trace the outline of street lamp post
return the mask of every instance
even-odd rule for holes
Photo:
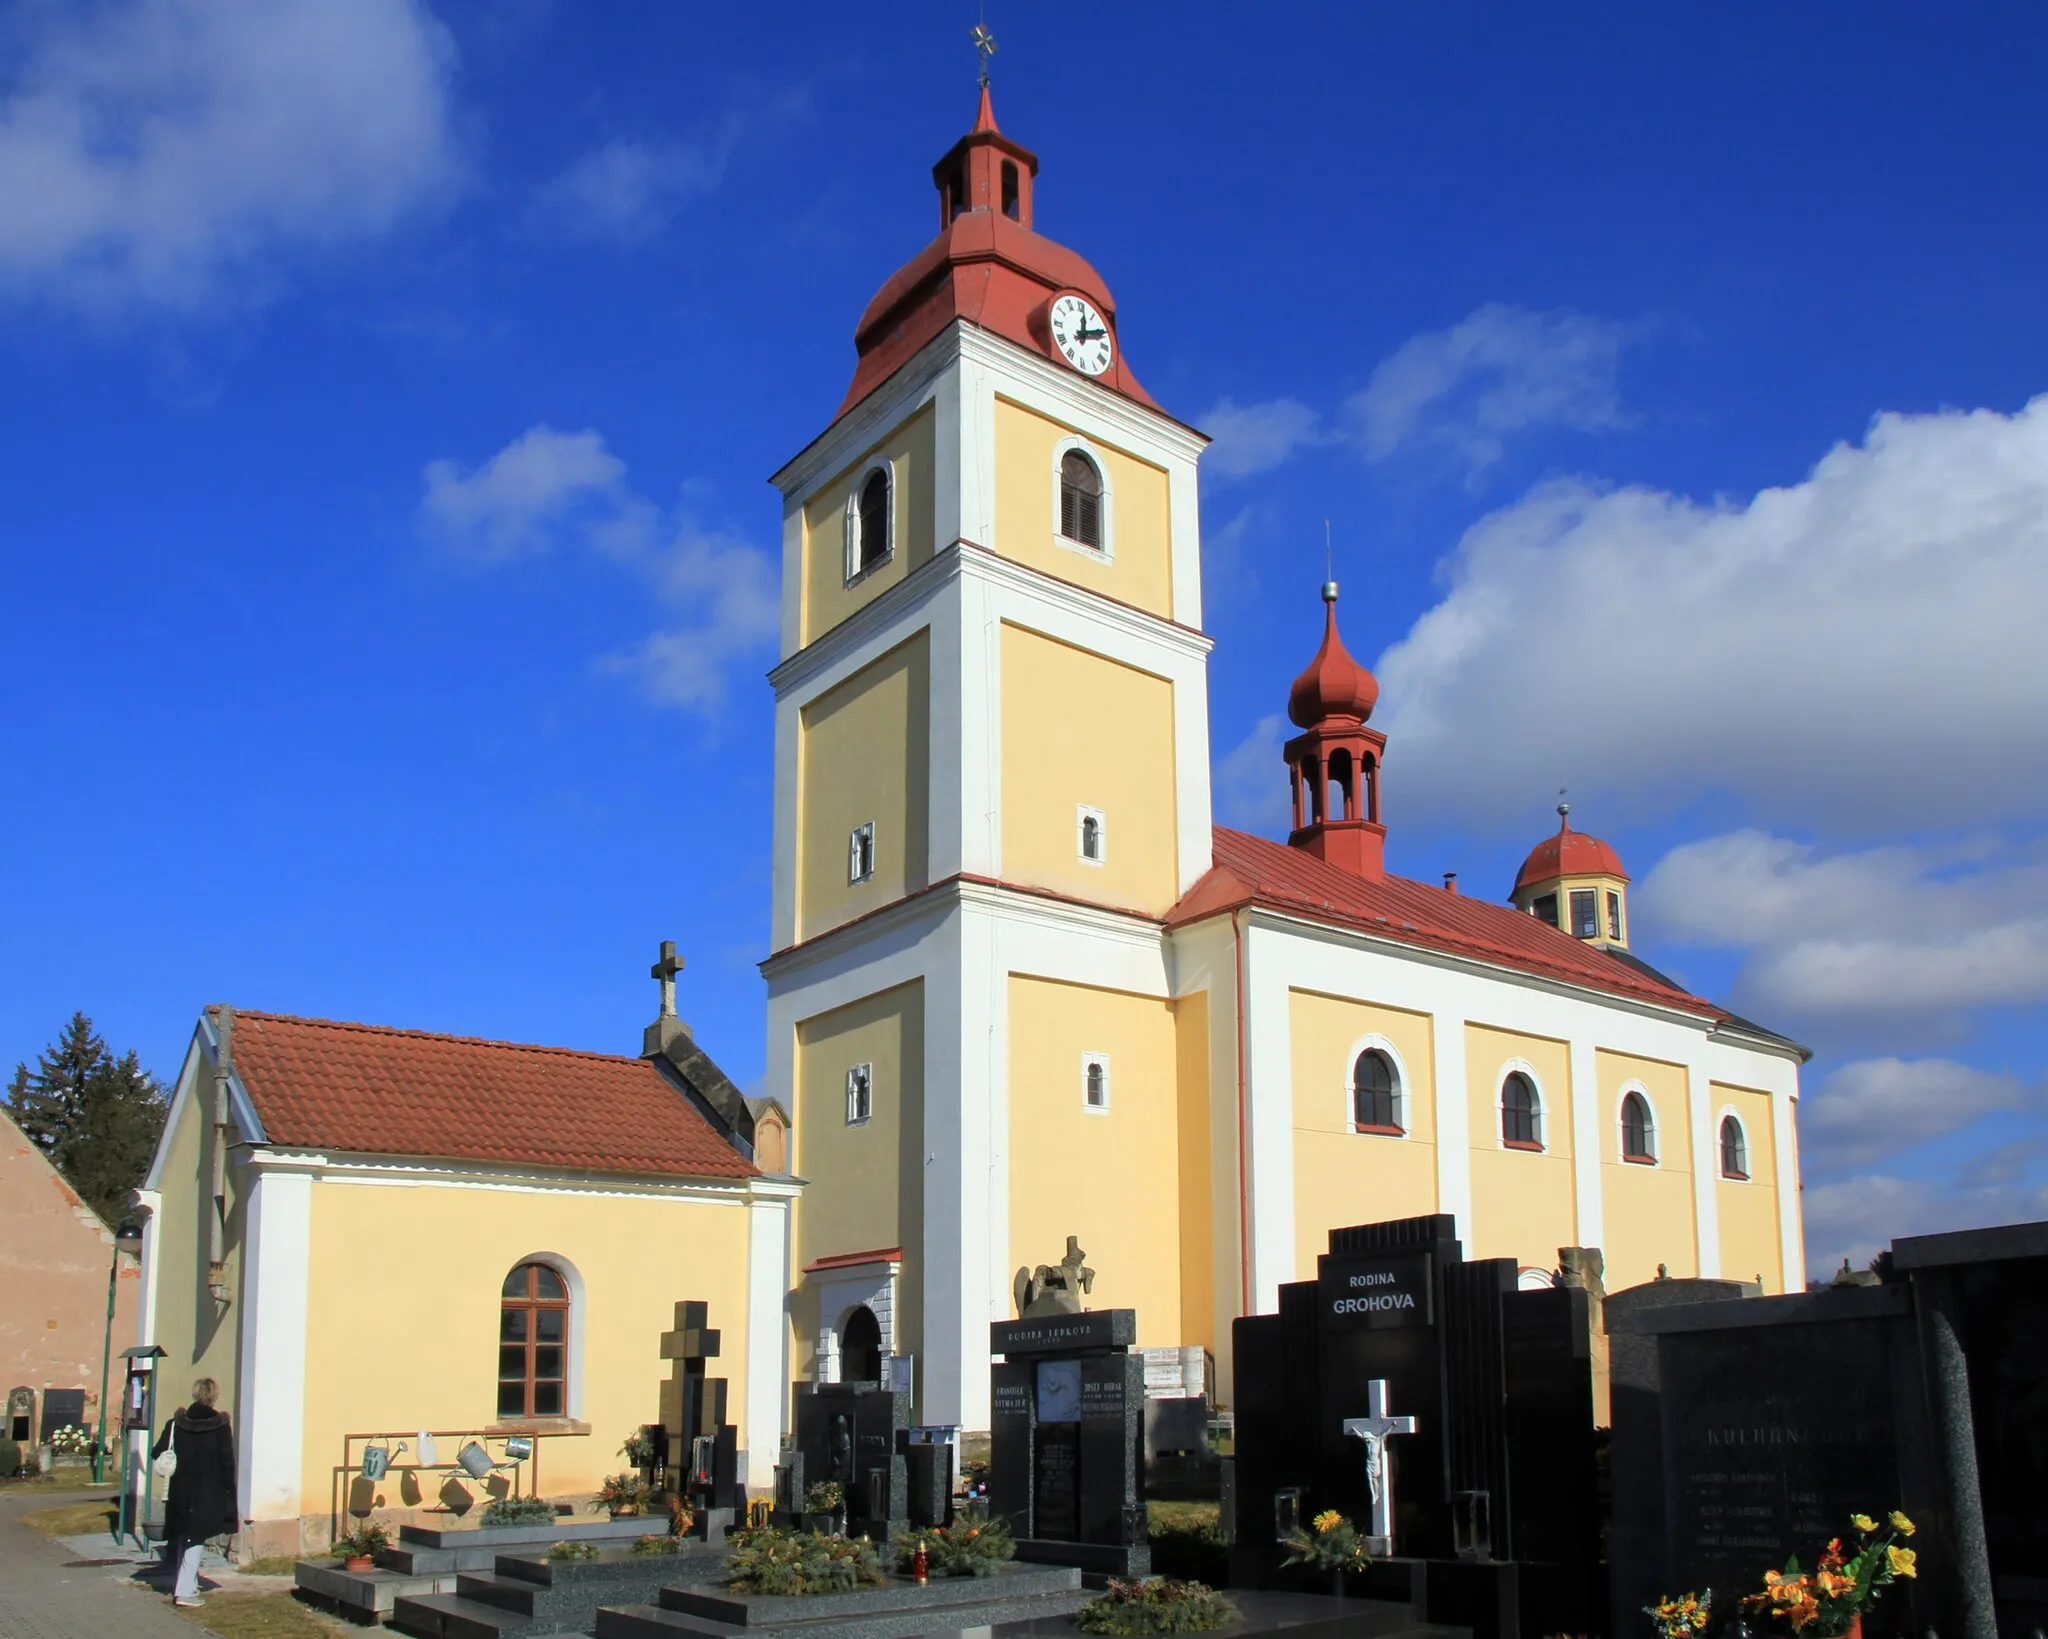
[[[110,1266],[98,1428],[93,1457],[93,1482],[96,1486],[104,1482],[106,1403],[111,1356],[111,1336],[116,1304],[116,1292],[120,1256],[123,1249],[134,1249],[142,1239],[141,1228],[130,1220],[124,1220],[114,1232],[114,1251]]]

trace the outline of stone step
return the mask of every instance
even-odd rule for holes
[[[997,1605],[1011,1599],[1081,1591],[1081,1571],[1071,1567],[1010,1563],[985,1577],[943,1578],[921,1584],[906,1576],[892,1576],[886,1584],[839,1594],[776,1596],[717,1589],[664,1585],[657,1602],[664,1608],[719,1624],[751,1629],[770,1628],[903,1610],[926,1610],[964,1605]]]
[[[397,1602],[389,1625],[399,1632],[421,1639],[509,1639],[513,1635],[533,1631],[524,1616],[454,1594],[401,1597]]]
[[[332,1559],[299,1560],[293,1569],[296,1588],[315,1603],[360,1624],[376,1624],[391,1617],[398,1597],[450,1592],[455,1588],[455,1571],[414,1575],[383,1567],[364,1572],[349,1572]]]
[[[657,1605],[600,1608],[593,1631],[598,1639],[795,1639],[912,1639],[925,1634],[946,1634],[1015,1623],[1045,1622],[1049,1633],[1056,1621],[1071,1639],[1072,1625],[1066,1619],[1090,1596],[1077,1587],[1067,1592],[1046,1593],[993,1602],[971,1602],[816,1618],[773,1626],[727,1624]]]
[[[628,1545],[639,1536],[664,1529],[665,1522],[660,1516],[609,1520],[577,1519],[564,1515],[555,1524],[485,1529],[445,1529],[407,1525],[401,1528],[399,1541],[378,1555],[378,1566],[413,1575],[492,1570],[500,1554],[542,1554],[557,1541],[594,1541],[601,1546]]]
[[[529,1622],[535,1617],[537,1598],[548,1590],[545,1584],[495,1571],[459,1574],[455,1591],[460,1598],[517,1614]]]

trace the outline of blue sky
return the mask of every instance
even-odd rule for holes
[[[1203,477],[1219,818],[1273,830],[1282,794],[1277,713],[1316,640],[1323,518],[1332,519],[1347,638],[1381,673],[1392,867],[1501,897],[1563,786],[1634,871],[1637,947],[1688,982],[1816,1046],[1803,1116],[1814,1262],[1930,1226],[2048,1215],[2048,756],[2048,398],[2045,13],[2036,7],[1116,7],[1078,25],[996,4],[998,117],[1041,156],[1038,226],[1092,259],[1116,292],[1124,352],[1159,401],[1218,436]],[[849,380],[860,308],[933,229],[929,169],[973,113],[972,5],[788,9],[324,0],[30,0],[0,7],[0,545],[9,664],[0,699],[0,1061],[33,1056],[75,1007],[166,1074],[207,1001],[631,1052],[654,1000],[644,969],[664,936],[688,953],[682,1011],[740,1080],[761,1073],[777,503],[764,477],[824,426]]]

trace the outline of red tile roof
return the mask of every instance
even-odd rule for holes
[[[234,1010],[229,1055],[271,1144],[288,1147],[545,1166],[583,1171],[721,1178],[753,1177],[758,1171],[650,1060],[238,1010]]]
[[[1725,1010],[1580,941],[1526,913],[1393,875],[1375,883],[1293,847],[1220,826],[1214,829],[1214,864],[1167,915],[1169,927],[1183,926],[1250,903],[1412,945],[1431,948],[1568,983],[1578,984],[1723,1020],[1730,1017]]]

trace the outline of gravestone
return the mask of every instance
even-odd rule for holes
[[[672,1489],[691,1500],[697,1514],[696,1533],[709,1541],[719,1541],[745,1503],[735,1427],[726,1420],[727,1381],[708,1376],[708,1363],[720,1354],[720,1331],[708,1327],[708,1305],[695,1300],[676,1303],[673,1329],[661,1337],[661,1357],[672,1363],[671,1377],[661,1385],[660,1412],[667,1443],[666,1464]]]
[[[865,1384],[797,1384],[794,1406],[793,1463],[786,1456],[783,1468],[790,1473],[789,1500],[800,1508],[804,1491],[826,1480],[840,1485],[848,1535],[866,1535],[884,1541],[909,1523],[909,1482],[906,1452],[912,1399],[908,1389],[888,1389]]]
[[[7,1436],[20,1444],[33,1444],[32,1436],[36,1394],[34,1388],[19,1386],[9,1391],[7,1399]]]
[[[1135,1310],[1083,1311],[1080,1300],[1094,1280],[1074,1237],[1069,1237],[1064,1263],[1018,1271],[1015,1294],[1021,1318],[991,1324],[992,1384],[991,1507],[1016,1534],[1020,1559],[1063,1564],[1124,1577],[1145,1575],[1150,1563],[1143,1483],[1144,1361],[1133,1349],[1137,1333]]]
[[[72,1389],[45,1389],[42,1395],[40,1443],[49,1444],[58,1428],[84,1425],[86,1391],[82,1388]]]
[[[1592,1630],[1604,1609],[1588,1293],[1582,1289],[1519,1290],[1515,1260],[1465,1261],[1448,1214],[1334,1230],[1314,1280],[1281,1286],[1278,1313],[1235,1321],[1234,1586],[1266,1586],[1301,1578],[1283,1569],[1279,1537],[1326,1509],[1341,1512],[1366,1534],[1377,1514],[1392,1537],[1390,1561],[1373,1572],[1370,1592],[1408,1599],[1431,1620],[1471,1625],[1480,1639]]]

